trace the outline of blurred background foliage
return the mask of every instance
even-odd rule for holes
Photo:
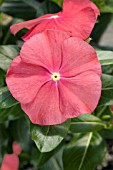
[[[113,160],[109,161],[108,156],[111,158],[109,152],[113,152],[110,146],[110,141],[113,145],[113,114],[109,106],[113,104],[113,51],[113,44],[105,46],[100,46],[99,42],[107,28],[113,19],[113,0],[92,0],[99,8],[101,13],[100,17],[99,17],[91,36],[92,40],[91,44],[97,49],[103,71],[102,79],[103,85],[102,97],[101,98],[98,107],[92,115],[84,115],[74,119],[68,121],[61,125],[46,127],[35,126],[31,124],[21,109],[20,105],[11,95],[6,86],[5,80],[6,72],[10,64],[14,58],[18,55],[23,42],[20,37],[27,31],[24,29],[18,33],[15,37],[10,33],[10,25],[23,21],[36,18],[43,15],[47,13],[55,13],[60,11],[62,7],[63,0],[0,0],[0,165],[2,161],[5,153],[12,153],[12,143],[14,140],[18,142],[22,148],[22,152],[19,157],[20,161],[20,170],[27,170],[31,168],[33,170],[80,170],[90,170],[97,169],[101,170],[105,166],[109,165],[109,170],[113,168],[112,164]],[[103,164],[102,162],[103,158],[106,152],[108,154],[105,160]],[[113,35],[111,38],[113,39]]]

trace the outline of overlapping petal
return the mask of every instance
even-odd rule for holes
[[[36,95],[41,86],[48,81],[49,81],[50,78],[49,73],[45,68],[37,66],[37,68],[35,65],[27,64],[22,61],[20,57],[16,57],[9,68],[6,79],[6,84],[7,82],[8,87],[15,99],[22,103],[28,103],[32,101]]]
[[[14,24],[14,25],[10,27],[10,29],[13,35],[14,33],[14,36],[17,32],[24,28],[31,29],[36,26],[36,25],[41,23],[42,22],[46,21],[52,14],[47,14],[43,16],[36,19],[31,20],[23,22],[16,24]]]
[[[63,116],[60,110],[59,105],[59,93],[58,88],[56,83],[52,81],[46,83],[40,90],[37,94],[36,98],[31,103],[27,104],[23,104],[21,105],[23,110],[24,110],[29,117],[32,122],[36,124],[45,125],[50,125],[59,124],[65,121],[67,118]]]
[[[99,75],[101,75],[101,67],[98,60],[97,55],[94,49],[87,43],[78,38],[72,37],[66,40],[65,40],[62,46],[63,55],[62,64],[60,71],[62,75],[62,76],[66,77],[70,77],[75,76],[83,72],[88,71],[93,71]]]
[[[37,65],[44,67],[50,71],[50,72],[57,71],[58,71],[61,64],[62,57],[61,46],[64,40],[68,38],[69,36],[66,34],[58,31],[54,31],[48,30],[41,34],[36,34],[38,35],[34,36],[29,40],[25,42],[22,48],[20,53],[21,57],[24,62],[32,64]]]
[[[75,36],[81,38],[85,40],[86,39],[89,37],[91,33],[97,18],[99,14],[100,14],[98,9],[95,4],[88,0],[64,0],[63,8],[62,12],[61,12],[54,14],[50,14],[44,15],[44,16],[37,19],[32,20],[24,22],[11,26],[11,31],[14,35],[15,34],[20,30],[23,28],[26,28],[30,30],[22,37],[25,41],[29,39],[30,37],[34,35],[42,32],[47,29],[53,29],[62,31],[66,32],[69,36]]]

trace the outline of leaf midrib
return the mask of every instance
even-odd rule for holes
[[[90,134],[89,132],[89,137],[87,142],[86,147],[84,151],[83,157],[82,157],[80,165],[78,169],[79,170],[81,170],[84,160],[88,150],[92,136],[93,136],[93,135],[92,131]]]

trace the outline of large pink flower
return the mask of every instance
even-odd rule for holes
[[[100,14],[98,8],[93,3],[88,0],[64,0],[63,8],[62,12],[61,12],[54,14],[48,14],[41,17],[40,18],[24,22],[11,26],[11,31],[14,35],[15,34],[20,30],[24,28],[26,28],[30,30],[22,37],[25,41],[29,39],[30,37],[34,35],[42,32],[47,29],[52,29],[59,30],[65,32],[70,36],[73,36],[78,37],[85,40],[86,39],[90,36],[98,15]]]
[[[94,110],[98,103],[100,97],[101,89],[101,82],[100,78],[101,74],[101,67],[97,58],[95,50],[88,44],[82,40],[78,38],[73,37],[69,37],[68,35],[58,31],[50,30],[46,30],[45,32],[35,35],[27,41],[24,44],[20,52],[20,56],[16,57],[9,68],[7,75],[6,81],[9,88],[12,94],[21,104],[22,108],[29,117],[32,122],[36,124],[44,125],[48,125],[59,124],[65,121],[66,119],[78,116],[85,113],[90,113]]]

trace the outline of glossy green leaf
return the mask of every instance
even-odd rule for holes
[[[6,121],[14,120],[18,119],[24,115],[24,113],[21,109],[20,105],[18,104],[10,108],[4,109],[0,109],[0,123],[2,123]]]
[[[98,58],[100,62],[100,63],[102,66],[109,65],[113,64],[113,52],[111,51],[103,51],[99,50],[101,51],[97,51]]]
[[[18,104],[18,100],[17,102],[12,96],[7,87],[3,87],[1,88],[0,89],[0,109],[7,108],[9,108],[17,104]]]
[[[39,7],[43,10],[41,10],[42,14],[41,15],[47,14],[48,13],[52,13],[50,14],[55,13],[56,13],[62,10],[61,9],[56,3],[55,3],[51,1],[45,0],[45,1],[41,3],[41,7]],[[40,11],[37,11],[37,15],[39,16],[40,15]]]
[[[1,68],[0,70],[0,88],[4,86],[5,86],[5,73]]]
[[[13,16],[17,18],[30,19],[34,18],[36,14],[36,10],[25,3],[21,0],[15,0],[13,1],[9,0],[5,0],[5,1],[1,6],[1,12],[7,13],[9,15]]]
[[[41,167],[47,162],[48,162],[49,159],[51,159],[51,157],[55,155],[57,152],[61,151],[64,144],[64,142],[61,142],[61,144],[53,150],[50,152],[43,153],[38,150],[37,147],[35,147],[33,148],[31,158],[32,156],[32,163],[37,167]]]
[[[13,60],[15,57],[19,55],[19,51],[20,51],[19,47],[16,45],[3,45],[1,46],[0,47],[0,53],[7,57],[8,57],[8,58]]]
[[[9,66],[12,61],[11,59],[7,57],[0,53],[0,68],[5,71],[7,71],[7,70]]]
[[[113,76],[104,74],[102,76],[102,92],[100,100],[98,106],[109,105],[113,105]]]
[[[19,55],[19,48],[15,45],[5,45],[7,46],[4,45],[2,46],[0,46],[0,68],[5,71],[7,71],[8,68],[10,64],[15,57]]]
[[[102,119],[100,119],[95,116],[87,114],[84,114],[76,118],[72,119],[71,126],[70,125],[70,130],[74,133],[78,133],[89,132],[93,132],[98,131],[102,129],[106,126],[101,120]]]
[[[112,113],[110,107],[105,105],[106,106],[100,106],[95,109],[95,114],[98,118],[99,117],[104,121],[110,121],[111,117],[112,117]]]
[[[22,0],[22,1],[32,7],[37,10],[40,10],[40,4],[42,4],[37,1],[35,0],[31,0],[25,1],[27,0]]]
[[[39,169],[41,170],[63,170],[62,156],[64,148],[61,148],[59,152],[54,155],[42,168]]]
[[[5,150],[8,144],[9,136],[8,137],[8,132],[4,124],[0,124],[0,165],[2,161],[5,153],[6,153],[6,150]]]
[[[40,151],[41,152],[47,152],[51,151],[56,148],[67,135],[70,124],[70,120],[67,121],[62,124],[53,126],[42,126],[31,124],[31,134],[32,138],[34,141],[36,145]]]
[[[12,135],[13,140],[17,141],[20,146],[21,146],[23,151],[27,151],[26,150],[30,151],[29,145],[30,139],[30,133],[29,126],[27,122],[25,117],[23,117],[19,119],[11,122],[10,125],[9,129],[10,133],[11,137]]]
[[[81,134],[79,138],[74,137],[70,143],[67,146],[64,151],[63,157],[64,169],[65,170],[91,170],[95,169],[97,165],[101,163],[106,152],[106,147],[105,143],[102,138],[98,133],[91,133],[93,132],[89,133],[82,135]]]

